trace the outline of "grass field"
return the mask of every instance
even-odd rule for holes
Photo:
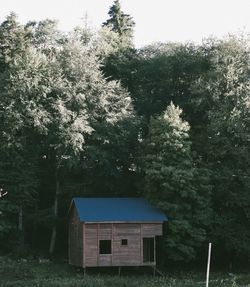
[[[200,273],[183,273],[179,272],[175,274],[166,273],[164,276],[153,276],[150,274],[150,270],[146,270],[144,273],[140,270],[137,275],[137,270],[129,271],[125,269],[120,277],[115,274],[114,270],[110,269],[110,274],[101,269],[99,269],[89,272],[84,276],[82,270],[70,266],[66,263],[57,263],[46,260],[30,260],[22,259],[16,260],[4,257],[0,257],[0,286],[3,287],[32,287],[99,287],[112,287],[116,286],[121,287],[186,287],[205,286],[204,279],[205,275]],[[232,287],[250,287],[250,274],[227,274],[211,273],[211,279],[209,287],[225,286]]]

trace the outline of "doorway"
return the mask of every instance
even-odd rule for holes
[[[145,263],[154,262],[155,260],[155,238],[153,237],[151,238],[143,238],[143,262]]]

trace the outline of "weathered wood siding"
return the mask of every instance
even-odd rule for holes
[[[151,224],[142,224],[143,236],[144,237],[148,237],[161,236],[162,234],[162,224],[160,223],[153,223]]]
[[[136,266],[145,265],[143,262],[143,237],[154,237],[158,235],[162,235],[162,223],[151,223],[147,224],[141,223],[84,223],[83,243],[85,252],[84,255],[83,267],[108,266]],[[99,254],[99,240],[111,240],[111,250],[112,254]],[[127,239],[127,245],[122,245],[122,239]]]
[[[71,210],[70,214],[69,229],[69,244],[68,242],[69,250],[68,249],[69,257],[69,263],[76,266],[82,266],[83,262],[83,247],[84,249],[83,240],[83,225],[80,221],[75,208],[73,207]]]
[[[141,265],[141,224],[124,224],[114,224],[113,249],[113,266],[131,266],[135,265],[136,266]],[[127,245],[122,245],[121,243],[122,239],[127,239]]]
[[[84,265],[85,267],[98,266],[98,225],[96,224],[84,224]]]

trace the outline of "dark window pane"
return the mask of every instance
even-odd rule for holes
[[[155,248],[154,246],[155,242],[153,241],[156,239],[152,238],[143,238],[143,262],[154,262],[155,258],[154,249]]]
[[[109,254],[113,253],[111,251],[111,240],[100,240],[99,243],[99,254]]]
[[[128,240],[126,239],[122,239],[121,242],[122,245],[128,245]]]

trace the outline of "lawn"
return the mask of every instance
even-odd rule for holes
[[[125,269],[120,277],[116,275],[115,270],[110,269],[110,274],[107,274],[107,270],[99,269],[88,271],[85,277],[81,269],[70,266],[66,263],[58,263],[47,260],[42,260],[12,259],[5,257],[0,257],[0,286],[3,287],[34,287],[65,287],[112,287],[116,286],[123,287],[184,287],[206,286],[204,280],[205,275],[200,273],[183,273],[179,272],[175,274],[166,273],[164,276],[152,276],[148,269],[144,272],[137,270],[129,271]],[[250,274],[233,274],[227,273],[223,274],[217,273],[212,273],[211,276],[210,287],[224,286],[231,287],[250,287]]]

